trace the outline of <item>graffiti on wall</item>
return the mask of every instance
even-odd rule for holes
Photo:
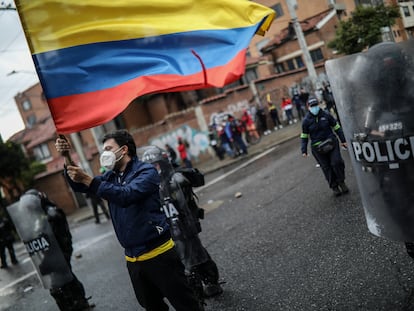
[[[155,145],[165,150],[165,145],[168,144],[176,151],[178,156],[177,146],[177,142],[178,136],[185,140],[189,143],[190,147],[187,151],[190,155],[192,159],[196,161],[200,154],[207,152],[209,144],[208,134],[204,132],[194,129],[187,125],[184,125],[171,132],[166,133],[151,140],[148,142],[152,145]]]
[[[245,99],[238,102],[234,104],[230,104],[226,107],[225,111],[211,113],[210,120],[209,124],[219,124],[222,120],[222,116],[229,114],[233,115],[240,114],[245,109],[249,109],[249,104],[248,100]]]

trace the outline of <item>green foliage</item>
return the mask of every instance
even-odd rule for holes
[[[12,142],[5,142],[7,143],[0,142],[0,185],[15,197],[11,199],[17,199],[21,192],[33,184],[33,179],[35,175],[45,170],[45,165],[37,162],[31,162],[25,155],[19,145]]]
[[[349,54],[360,52],[366,48],[376,44],[382,41],[381,34],[381,28],[394,25],[396,18],[400,17],[399,6],[388,6],[380,5],[373,7],[368,7],[358,6],[349,20],[340,22],[339,26],[336,32],[336,38],[332,41],[328,43],[328,47],[335,49],[340,53]]]

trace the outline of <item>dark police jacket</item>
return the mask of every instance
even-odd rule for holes
[[[309,136],[311,140],[311,145],[314,146],[330,137],[335,138],[335,134],[333,130],[337,133],[341,142],[343,143],[346,141],[342,130],[340,126],[332,115],[321,109],[316,116],[309,112],[306,115],[302,123],[301,145],[301,149],[302,153],[307,153],[307,147]]]
[[[89,188],[83,184],[75,183],[68,178],[69,182],[74,190],[80,192],[86,192],[90,191],[107,200],[110,210],[112,220],[115,232],[120,243],[125,250],[125,255],[131,257],[137,257],[161,245],[170,239],[170,233],[166,218],[161,208],[159,193],[159,176],[156,170],[152,165],[139,161],[137,157],[133,157],[127,166],[122,175],[114,171],[108,171],[103,175],[94,177],[94,178]]]

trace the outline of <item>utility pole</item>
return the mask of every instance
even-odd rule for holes
[[[257,89],[255,84],[254,81],[250,81],[249,84],[250,89],[254,97],[256,104],[258,107],[262,107],[262,105]]]
[[[301,48],[308,74],[312,82],[312,86],[315,91],[316,89],[317,75],[314,66],[313,62],[308,49],[302,29],[298,20],[295,9],[296,9],[297,5],[295,0],[286,0],[288,8],[292,21],[294,27],[298,42]]]

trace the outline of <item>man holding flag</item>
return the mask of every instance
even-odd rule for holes
[[[147,310],[159,311],[168,310],[168,305],[162,300],[165,296],[177,311],[185,310],[192,311],[204,310],[202,306],[189,286],[184,272],[184,268],[175,250],[166,219],[161,207],[159,192],[159,177],[155,168],[151,165],[139,161],[136,154],[136,145],[131,135],[126,130],[119,130],[105,135],[103,139],[103,152],[100,158],[101,166],[107,170],[104,174],[94,177],[90,176],[78,166],[68,165],[65,170],[65,174],[70,185],[76,192],[91,193],[107,200],[116,236],[124,249],[127,267],[138,302]],[[63,155],[71,149],[66,139],[58,138],[56,142],[57,151]]]

